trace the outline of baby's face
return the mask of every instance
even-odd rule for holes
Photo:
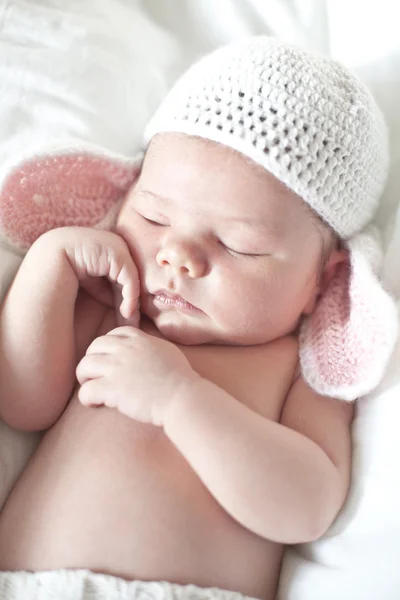
[[[178,343],[191,344],[212,343],[235,344],[256,344],[271,341],[294,330],[302,314],[312,311],[318,291],[319,272],[323,241],[315,221],[301,200],[274,177],[225,146],[180,134],[164,134],[155,137],[149,147],[140,177],[129,192],[118,218],[117,231],[128,243],[141,278],[141,312],[149,317],[165,337]]]

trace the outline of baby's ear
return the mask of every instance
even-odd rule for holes
[[[320,277],[318,295],[319,297],[323,296],[328,288],[331,281],[337,272],[339,268],[342,263],[349,263],[349,253],[347,249],[335,249],[332,250]]]
[[[323,270],[320,275],[318,283],[304,308],[302,312],[303,315],[311,315],[314,311],[319,300],[325,293],[329,287],[331,281],[343,263],[349,262],[349,254],[347,250],[339,249],[332,250]]]

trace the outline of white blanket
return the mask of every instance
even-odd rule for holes
[[[0,573],[0,600],[164,600],[256,600],[242,594],[216,588],[201,588],[195,585],[182,585],[161,581],[156,582],[135,580],[127,581],[120,578],[98,573],[94,573],[83,569],[77,570],[62,570],[32,573],[24,572],[10,572]]]
[[[0,182],[11,165],[24,154],[50,141],[70,143],[89,142],[126,154],[133,154],[138,148],[144,125],[164,93],[181,71],[201,53],[247,33],[275,33],[287,39],[329,52],[357,71],[372,88],[386,114],[392,134],[392,169],[383,205],[378,220],[389,244],[384,271],[389,287],[400,295],[400,271],[397,264],[400,248],[400,215],[396,215],[398,200],[400,145],[400,120],[397,107],[400,89],[400,46],[394,4],[391,0],[325,0],[162,0],[67,0],[0,0]],[[397,600],[400,596],[400,574],[397,545],[400,537],[400,470],[396,464],[400,449],[397,420],[400,415],[400,344],[382,386],[375,394],[359,403],[353,433],[354,451],[352,492],[340,516],[324,540],[286,551],[279,594],[279,600],[377,600]],[[0,471],[3,499],[37,440],[36,436],[17,434],[0,423]],[[0,295],[4,293],[21,259],[20,254],[0,239]]]

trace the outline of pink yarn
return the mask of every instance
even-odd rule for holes
[[[311,387],[323,395],[336,397],[346,400],[354,400],[374,388],[382,377],[396,339],[398,324],[397,312],[393,301],[383,288],[368,259],[368,252],[361,250],[372,244],[372,239],[363,233],[362,245],[357,239],[353,247],[350,243],[350,264],[343,264],[331,282],[329,287],[312,314],[303,325],[300,336],[300,357],[303,375]]]
[[[64,226],[93,226],[105,218],[116,202],[120,200],[136,177],[138,172],[138,167],[136,163],[127,164],[113,159],[80,153],[52,156],[36,157],[18,165],[6,178],[0,191],[0,228],[3,235],[12,243],[26,250],[42,233],[54,228]]]

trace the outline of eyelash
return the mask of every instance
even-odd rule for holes
[[[166,226],[165,224],[161,223],[158,222],[148,218],[142,215],[140,215],[145,221],[152,225],[159,226],[161,227]]]
[[[264,255],[261,254],[247,253],[238,252],[227,246],[222,242],[219,242],[222,247],[230,254],[233,256],[238,256],[252,258],[256,258]],[[158,222],[144,216],[145,215],[140,215],[145,221],[152,225],[161,227],[166,226],[165,224],[161,223]]]
[[[256,258],[264,255],[259,254],[243,253],[234,250],[230,248],[221,242],[220,243],[220,244],[227,252],[233,256],[238,256],[252,258]]]

